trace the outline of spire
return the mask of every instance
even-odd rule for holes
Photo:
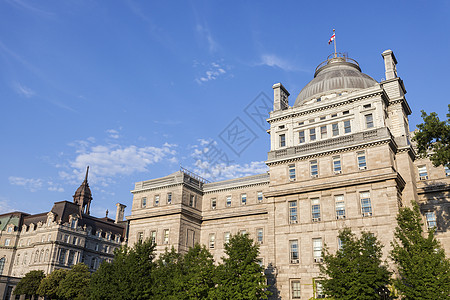
[[[87,166],[86,174],[85,177],[84,182],[88,183],[87,182],[88,178],[89,166]]]
[[[90,205],[92,198],[91,191],[89,187],[88,180],[88,178],[89,166],[87,166],[86,174],[84,180],[73,196],[74,200],[74,203],[78,205],[80,208],[80,213],[83,214],[90,214]]]

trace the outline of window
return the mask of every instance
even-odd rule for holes
[[[298,223],[297,212],[297,201],[289,201],[289,222],[290,224],[294,224]]]
[[[333,162],[333,170],[334,174],[341,174],[342,171],[341,166],[341,160],[340,156],[336,156],[332,158]]]
[[[153,244],[156,244],[156,231],[151,231],[150,233],[150,237]]]
[[[310,167],[311,177],[318,177],[319,173],[318,172],[318,165],[317,160],[313,160],[311,161],[310,162]]]
[[[69,251],[68,261],[68,265],[70,266],[74,264],[75,256],[75,255],[74,251]]]
[[[45,242],[45,235],[42,235],[41,240],[41,242]]]
[[[165,229],[164,232],[164,244],[168,244],[169,242],[169,229]]]
[[[428,229],[432,229],[437,227],[436,217],[435,212],[426,212],[425,214],[426,218],[427,226]]]
[[[168,193],[167,196],[167,204],[172,204],[172,193]]]
[[[48,234],[48,236],[47,241],[51,241],[51,234]]]
[[[99,251],[99,244],[95,244],[95,249],[94,247],[95,251]]]
[[[444,167],[445,175],[446,177],[450,177],[450,167],[446,166]]]
[[[374,126],[373,120],[373,116],[372,114],[368,114],[364,116],[366,117],[365,118],[366,128],[373,128]]]
[[[49,251],[50,250],[46,249],[44,259],[44,261],[48,261],[49,255]]]
[[[190,195],[189,202],[189,206],[194,207],[195,205],[195,197],[194,195]]]
[[[159,205],[159,201],[160,197],[159,195],[156,195],[154,201],[154,206],[158,206]]]
[[[290,242],[289,240],[290,248],[289,246],[290,252],[290,262],[291,264],[295,264],[299,263],[299,259],[298,244],[298,240],[291,240]]]
[[[348,121],[344,121],[344,133],[351,133],[351,125],[350,120],[346,120]]]
[[[370,193],[368,192],[361,192],[360,194],[362,217],[367,217],[372,216],[372,210],[370,197]]]
[[[321,219],[320,206],[320,202],[319,198],[314,198],[316,199],[311,199],[312,219],[313,222],[319,222]]]
[[[332,118],[338,117],[337,116],[336,112],[335,114],[332,114],[331,117]]]
[[[71,228],[75,229],[77,225],[77,219],[76,218],[72,218],[71,223]]]
[[[343,115],[348,115],[349,113],[349,111],[343,111]]]
[[[292,299],[301,299],[301,285],[299,280],[294,280],[292,281],[291,282],[291,289]]]
[[[338,136],[339,134],[339,128],[338,123],[334,123],[333,125],[332,123],[332,135],[334,136]]]
[[[325,120],[326,118],[326,116],[322,116],[321,118],[320,116],[320,120]]]
[[[2,275],[6,260],[6,258],[4,257],[0,259],[0,275]]]
[[[371,107],[371,104],[367,104],[362,106],[364,107],[362,108],[367,109]]]
[[[216,234],[213,233],[209,234],[209,247],[210,249],[214,249],[215,247],[215,235]]]
[[[64,237],[64,241],[65,243],[69,243],[69,235],[65,235]]]
[[[367,169],[366,160],[365,152],[363,151],[357,153],[357,161],[359,170],[363,170]]]
[[[320,129],[321,135],[321,139],[326,139],[327,137],[327,126],[321,126]]]
[[[139,241],[143,241],[144,235],[144,233],[142,232],[138,232],[137,235],[137,240]]]
[[[338,239],[338,250],[342,250],[343,248],[343,242],[339,237]]]
[[[110,246],[106,245],[104,251],[106,252],[104,253],[109,253],[109,247]]]
[[[25,253],[24,256],[23,261],[23,265],[26,265],[27,263],[27,253]]]
[[[310,134],[310,141],[312,141],[316,140],[316,137],[315,128],[313,128],[309,130]]]
[[[66,249],[60,249],[59,260],[58,258],[59,264],[65,264]]]
[[[257,192],[257,199],[258,203],[261,203],[263,200],[263,192]]]
[[[307,122],[312,123],[316,122],[315,121],[315,119],[311,119]]]
[[[230,232],[225,232],[224,235],[224,244],[225,244],[229,243],[230,237]]]
[[[315,298],[318,299],[325,298],[325,295],[323,291],[323,287],[320,281],[315,281],[316,285],[316,293]]]
[[[304,143],[305,141],[305,134],[304,130],[300,131],[299,132],[299,143]]]
[[[91,267],[91,269],[95,269],[96,265],[96,258],[92,258],[91,263],[90,269]]]
[[[231,196],[227,196],[226,199],[226,207],[231,207]]]
[[[264,229],[260,228],[258,229],[257,230],[257,241],[259,244],[263,244],[263,230]]]
[[[77,237],[73,237],[72,243],[74,244],[72,245],[77,245],[78,239]]]
[[[422,180],[426,180],[428,179],[428,175],[426,166],[424,165],[422,166],[418,166],[419,179]]]
[[[187,234],[186,245],[189,247],[194,247],[195,241],[195,231],[191,229],[187,229]]]
[[[335,198],[336,217],[338,219],[344,219],[346,216],[345,211],[345,207],[344,196],[342,195],[336,195]]]
[[[288,166],[289,180],[291,181],[295,181],[296,179],[296,175],[295,164],[293,164]]]
[[[148,198],[144,197],[142,199],[142,207],[145,208],[147,204],[147,199]]]
[[[212,198],[211,201],[211,207],[214,211],[215,208],[216,210],[217,204],[216,198]]]
[[[286,145],[286,143],[285,134],[281,134],[279,137],[279,141],[280,147],[285,147]]]
[[[241,231],[240,229],[239,234],[244,235],[248,234],[246,233],[248,232],[244,229],[242,230]]]
[[[241,205],[246,205],[247,203],[247,195],[245,194],[241,194]]]
[[[314,261],[315,263],[319,263],[322,262],[322,239],[320,238],[315,238],[311,241],[313,241],[313,253]]]
[[[299,122],[298,124],[299,126],[304,125],[304,122]]]
[[[13,230],[13,226],[9,226],[7,230],[7,233],[11,233]]]
[[[5,239],[5,246],[10,246],[11,239],[10,241],[9,237],[8,239]]]
[[[286,128],[285,127],[285,125],[281,125],[277,128],[282,129]]]

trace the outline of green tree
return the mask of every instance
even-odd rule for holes
[[[145,241],[139,241],[132,247],[123,246],[115,250],[115,255],[112,263],[103,262],[98,270],[92,275],[90,283],[90,299],[147,299],[152,298],[153,293],[152,288],[152,272],[155,268],[154,257],[154,251],[155,245],[148,239]]]
[[[258,264],[259,249],[259,245],[255,244],[252,239],[249,238],[247,234],[238,234],[231,237],[229,242],[225,246],[225,252],[227,256],[222,258],[223,263],[217,267],[216,276],[216,280],[217,286],[211,294],[211,298],[216,299],[233,299],[237,300],[252,299],[267,299],[271,293],[267,290],[266,279],[264,275],[264,269]]]
[[[43,271],[41,270],[36,270],[26,273],[25,275],[18,283],[14,292],[15,295],[26,295],[26,298],[30,298],[37,295],[37,291],[42,280],[45,276]],[[33,297],[36,298],[38,297]]]
[[[72,266],[70,270],[66,274],[65,278],[61,280],[61,281],[57,289],[57,296],[64,299],[70,299],[74,300],[79,299],[87,299],[89,294],[90,273],[88,268],[84,263],[79,263]]]
[[[57,296],[57,290],[60,283],[66,276],[67,272],[67,270],[61,269],[56,269],[51,273],[46,276],[41,282],[37,291],[38,296],[46,297],[50,299],[62,299]]]
[[[415,134],[413,138],[417,145],[418,153],[421,158],[429,157],[434,166],[444,165],[450,167],[450,104],[448,105],[449,111],[446,121],[440,121],[438,115],[433,112],[428,115],[425,111],[422,111],[422,117],[424,121],[423,123],[417,125],[418,130]]]
[[[342,247],[334,254],[330,253],[327,247],[324,248],[323,258],[323,262],[320,266],[323,290],[326,295],[334,297],[334,299],[357,299],[361,300],[384,299],[389,293],[387,287],[390,281],[390,272],[382,262],[382,248],[381,244],[374,235],[368,232],[362,232],[361,236],[359,239],[352,233],[350,229],[345,229],[340,232],[338,236],[342,243]]]
[[[183,273],[182,269],[183,261],[183,256],[172,247],[170,251],[166,248],[165,253],[161,254],[156,263],[157,266],[152,275],[153,281],[153,287],[154,299],[169,299],[167,300],[185,299],[182,294],[183,282]]]
[[[423,231],[423,227],[422,218],[417,204],[413,202],[413,208],[401,208],[396,219],[398,224],[395,230],[395,239],[392,245],[391,257],[397,265],[398,275],[394,282],[394,286],[404,297],[404,299],[431,299],[435,300],[444,299],[449,299],[450,291],[450,261],[445,257],[445,253],[434,234],[434,229],[429,230],[426,235]]]

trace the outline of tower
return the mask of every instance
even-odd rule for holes
[[[73,196],[74,200],[73,202],[79,206],[80,210],[80,217],[83,214],[89,215],[90,213],[90,206],[92,198],[91,190],[90,190],[88,182],[88,175],[89,167],[88,165],[86,172],[85,178],[84,180]]]

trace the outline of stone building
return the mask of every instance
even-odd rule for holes
[[[156,241],[158,253],[171,246],[182,252],[197,243],[206,244],[217,261],[224,253],[224,245],[232,234],[247,232],[260,246],[261,262],[265,267],[274,295],[284,299],[308,299],[313,296],[322,298],[318,265],[322,260],[322,247],[326,244],[332,252],[339,248],[338,231],[347,226],[355,232],[366,230],[373,232],[384,245],[384,257],[388,256],[399,207],[410,205],[411,201],[417,201],[422,209],[425,226],[434,227],[448,254],[450,254],[449,225],[449,209],[450,173],[448,168],[432,166],[429,160],[419,160],[411,143],[408,119],[411,110],[405,98],[406,90],[402,80],[397,75],[397,61],[391,49],[382,53],[385,69],[385,79],[380,82],[361,72],[359,64],[354,60],[342,55],[334,55],[318,66],[312,79],[299,93],[293,106],[289,106],[289,92],[281,83],[275,84],[273,110],[268,117],[270,142],[267,162],[269,173],[211,183],[185,170],[160,178],[136,183],[133,192],[133,201],[129,224],[129,241],[131,245],[139,239],[150,238]]]
[[[46,275],[57,269],[68,269],[73,265],[83,261],[91,271],[95,271],[103,260],[109,261],[113,259],[113,251],[125,241],[127,224],[123,219],[125,206],[118,203],[116,221],[106,217],[102,218],[97,218],[90,215],[90,208],[92,197],[88,182],[88,170],[85,179],[73,196],[73,202],[65,201],[55,202],[50,211],[33,215],[21,212],[14,212],[0,215],[0,299],[10,299],[13,290],[19,279],[31,270],[42,270]]]

